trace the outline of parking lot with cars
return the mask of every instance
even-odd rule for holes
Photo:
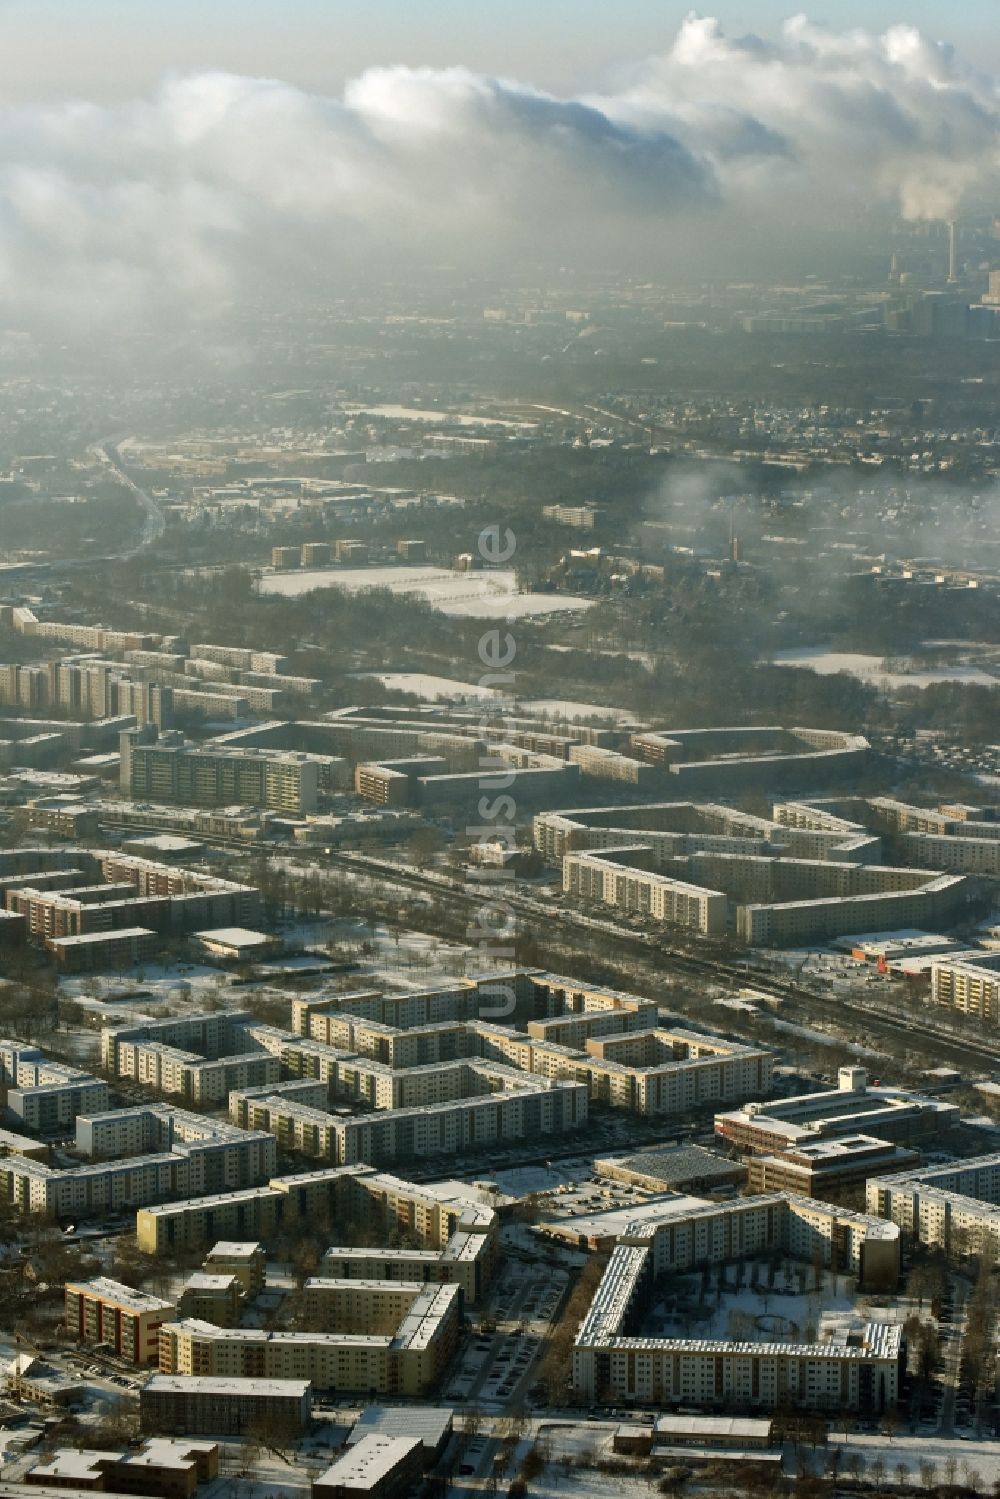
[[[537,1261],[508,1257],[482,1313],[477,1334],[471,1337],[445,1393],[448,1400],[467,1405],[477,1404],[490,1411],[522,1403],[534,1378],[535,1367],[552,1322],[562,1302],[568,1283],[568,1270],[539,1256]]]

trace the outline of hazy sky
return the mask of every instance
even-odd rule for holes
[[[672,0],[0,0],[0,88],[8,101],[76,95],[109,100],[148,90],[166,70],[210,67],[282,78],[309,88],[331,88],[371,65],[395,62],[439,66],[461,63],[484,72],[512,74],[546,88],[593,87],[618,65],[664,48],[692,6]],[[946,6],[939,0],[820,0],[815,4],[796,4],[794,0],[718,0],[696,8],[718,17],[730,34],[751,30],[772,35],[784,17],[804,9],[815,22],[840,29],[858,24],[877,31],[902,20],[919,27],[932,39],[951,41],[985,67],[1000,66],[999,0],[961,0]]]

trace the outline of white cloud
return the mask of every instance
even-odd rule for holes
[[[152,98],[107,107],[79,102],[0,110],[0,297],[9,305],[91,316],[204,304],[287,281],[305,288],[338,266],[443,254],[461,264],[513,251],[565,256],[592,242],[606,255],[657,242],[666,223],[686,237],[814,214],[834,216],[857,200],[895,203],[909,217],[947,217],[968,194],[996,185],[998,113],[997,80],[982,76],[906,25],[880,36],[858,30],[835,33],[795,16],[774,43],[751,37],[729,39],[714,20],[690,16],[667,52],[636,65],[614,90],[595,97],[560,98],[526,85],[461,69],[376,68],[353,80],[339,97],[310,93],[278,81],[212,73],[169,78]]]
[[[731,40],[711,18],[689,16],[669,51],[640,65],[605,106],[611,115],[650,126],[669,119],[682,142],[695,146],[713,162],[726,198],[737,205],[747,184],[756,195],[767,187],[759,166],[770,157],[778,199],[796,188],[801,202],[814,198],[819,211],[836,211],[838,204],[866,199],[895,203],[908,218],[943,218],[957,211],[965,193],[997,182],[999,117],[997,80],[966,67],[949,48],[926,40],[913,26],[896,25],[881,36],[858,29],[835,33],[799,15],[785,22],[779,42],[772,44],[752,36]]]

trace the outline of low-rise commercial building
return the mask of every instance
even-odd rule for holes
[[[79,1391],[78,1380],[67,1377],[32,1353],[18,1353],[6,1366],[4,1377],[4,1389],[6,1393],[18,1399],[44,1406],[64,1407],[72,1402]]]
[[[752,1191],[784,1191],[834,1201],[864,1186],[868,1179],[909,1169],[920,1164],[920,1153],[867,1135],[848,1135],[813,1141],[803,1140],[778,1153],[752,1156],[749,1163],[749,1186]]]
[[[152,1437],[139,1452],[62,1448],[27,1471],[25,1483],[48,1494],[58,1490],[76,1493],[138,1494],[166,1499],[192,1499],[199,1485],[211,1482],[219,1473],[219,1449],[216,1443],[157,1437]]]
[[[75,838],[92,838],[98,835],[98,814],[95,808],[72,797],[55,796],[47,798],[34,798],[26,803],[27,824],[30,829],[43,829],[60,837]]]
[[[415,1438],[422,1443],[424,1467],[429,1469],[443,1456],[454,1427],[454,1410],[438,1405],[396,1405],[380,1404],[363,1408],[360,1413],[347,1439],[347,1444],[352,1447],[369,1435]]]
[[[653,1429],[655,1445],[728,1451],[759,1451],[769,1449],[774,1441],[774,1423],[771,1418],[663,1415],[656,1418]]]
[[[731,1190],[744,1184],[747,1178],[747,1169],[744,1165],[696,1145],[652,1147],[627,1156],[598,1158],[593,1163],[595,1173],[610,1180],[637,1186],[652,1193],[668,1190],[704,1195]]]
[[[0,1129],[0,1158],[12,1155],[17,1155],[33,1160],[46,1161],[49,1157],[49,1144],[11,1131]]]
[[[368,1434],[312,1482],[312,1499],[391,1499],[416,1492],[422,1479],[423,1449],[419,1438]]]
[[[893,1088],[869,1085],[865,1069],[850,1067],[839,1069],[839,1088],[787,1098],[749,1103],[740,1109],[716,1115],[715,1132],[718,1137],[746,1154],[777,1154],[794,1147],[836,1137],[864,1134],[904,1144],[931,1137],[936,1139],[959,1122],[960,1110],[955,1104]]]
[[[238,962],[250,962],[257,961],[279,950],[282,945],[282,939],[274,934],[237,927],[224,927],[195,933],[195,940],[210,956]]]
[[[777,1473],[781,1464],[781,1451],[770,1450],[774,1439],[774,1424],[771,1419],[744,1416],[700,1415],[690,1413],[683,1416],[669,1415],[657,1417],[652,1424],[625,1424],[617,1428],[614,1439],[614,1451],[653,1459],[658,1466],[672,1459],[715,1464],[726,1462],[759,1468],[763,1465]]]

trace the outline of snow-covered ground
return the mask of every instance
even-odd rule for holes
[[[631,649],[598,648],[588,647],[588,654],[624,658],[639,662],[651,670],[655,667],[658,658],[656,653],[651,651]],[[547,650],[559,653],[569,653],[580,648],[576,646],[553,642],[546,645]]]
[[[474,701],[494,701],[500,696],[496,689],[480,686],[476,684],[430,674],[410,672],[361,673],[361,675],[376,678],[387,689],[413,695],[430,702],[445,701],[453,702]]]
[[[442,613],[459,616],[506,619],[591,608],[593,600],[566,594],[518,593],[516,573],[512,570],[461,572],[430,566],[399,566],[350,567],[309,569],[263,574],[258,585],[260,593],[293,596],[322,588],[338,588],[352,593],[367,588],[384,588],[398,594],[415,594],[425,599]]]
[[[100,1027],[107,1024],[135,1025],[147,1019],[198,1013],[213,1009],[238,1010],[246,1007],[248,991],[232,984],[231,974],[208,966],[179,963],[174,965],[146,964],[129,971],[128,976],[106,977],[91,975],[63,978],[59,985],[61,997],[78,1003],[85,1014],[90,1013],[90,1023],[84,1029],[64,1028],[59,1032],[61,1051],[74,1056],[82,1064],[93,1065],[100,1052]]]
[[[408,930],[393,934],[382,924],[364,928],[363,940],[368,940],[374,950],[368,959],[359,964],[359,973],[390,975],[395,988],[425,988],[464,973],[474,949],[465,946],[450,944],[432,934]],[[355,941],[360,929],[354,924]]]
[[[438,409],[412,408],[397,404],[358,405],[351,403],[343,407],[345,413],[353,415],[366,415],[398,420],[470,427],[489,427],[533,430],[539,424],[529,421],[516,421],[499,418],[485,414],[464,413]]]
[[[505,695],[498,690],[480,686],[475,683],[418,672],[372,672],[359,674],[376,678],[388,689],[410,694],[430,702],[445,701],[462,702],[504,701]],[[563,699],[531,699],[517,702],[518,711],[555,720],[601,719],[631,722],[632,715],[625,708]]]
[[[803,1025],[774,1018],[772,1024],[774,1029],[785,1034],[823,1045],[833,1045],[844,1046],[857,1057],[882,1058],[888,1054],[883,1051],[877,1050],[858,1042],[846,1042],[840,1036]]]
[[[818,1472],[838,1451],[840,1473],[852,1477],[855,1463],[860,1463],[859,1474],[870,1482],[877,1478],[872,1466],[880,1459],[884,1466],[882,1480],[884,1487],[903,1481],[921,1488],[921,1464],[933,1464],[932,1483],[942,1486],[951,1480],[949,1461],[955,1464],[955,1482],[967,1484],[977,1476],[979,1493],[986,1491],[1000,1478],[1000,1443],[974,1439],[960,1440],[916,1436],[857,1433],[842,1434],[832,1430],[827,1448],[817,1448],[815,1466]],[[605,1474],[596,1469],[569,1465],[559,1459],[590,1458],[597,1461],[612,1457],[610,1438],[590,1440],[587,1430],[546,1427],[542,1434],[552,1458],[540,1478],[530,1484],[531,1499],[605,1499],[609,1491],[628,1499],[648,1499],[657,1492],[656,1478],[648,1479],[642,1474]],[[726,1491],[724,1483],[694,1480],[689,1486],[691,1491],[721,1496]],[[790,1471],[791,1453],[786,1454]]]
[[[477,950],[470,946],[449,943],[433,934],[414,930],[391,931],[383,924],[351,917],[337,918],[302,918],[281,923],[280,932],[287,942],[304,944],[314,951],[331,942],[343,950],[343,955],[357,962],[357,978],[359,987],[369,975],[389,976],[395,988],[422,988],[445,982],[464,973],[471,962],[483,967]],[[247,1001],[247,989],[241,986],[232,990],[232,999],[226,999],[227,1007],[243,1007]],[[375,881],[367,877],[357,880],[360,885],[375,885]],[[252,993],[258,994],[262,991],[255,985]]]
[[[891,687],[924,687],[941,682],[957,682],[996,687],[998,678],[980,668],[972,666],[943,667],[910,671],[886,671],[884,657],[851,652],[838,652],[809,647],[803,647],[776,652],[773,659],[776,665],[795,666],[810,669],[821,675],[843,672],[858,677],[875,685]]]
[[[652,1337],[726,1339],[736,1341],[813,1342],[821,1335],[820,1327],[854,1311],[853,1283],[846,1276],[834,1277],[824,1273],[817,1289],[812,1267],[792,1263],[777,1268],[772,1284],[771,1267],[764,1263],[744,1262],[710,1271],[707,1291],[703,1294],[700,1274],[672,1278],[667,1295],[655,1304],[646,1320],[644,1330]]]
[[[309,1472],[303,1471],[301,1475],[289,1480],[288,1468],[274,1463],[269,1470],[262,1469],[260,1462],[255,1462],[253,1478],[240,1477],[235,1484],[229,1477],[221,1481],[222,1487],[209,1489],[206,1499],[222,1499],[230,1494],[238,1494],[241,1499],[307,1499],[312,1490]],[[312,1465],[319,1473],[330,1465],[325,1457]]]
[[[542,1474],[530,1484],[531,1499],[586,1499],[607,1499],[611,1492],[619,1499],[650,1499],[659,1492],[655,1480],[638,1473],[634,1475],[616,1472],[612,1475],[596,1470],[553,1462],[548,1464]]]
[[[838,1448],[841,1454],[841,1471],[850,1473],[852,1456],[857,1455],[863,1462],[863,1473],[871,1475],[872,1464],[880,1457],[885,1466],[887,1476],[898,1483],[896,1468],[901,1463],[905,1464],[910,1483],[920,1483],[920,1462],[935,1464],[935,1482],[942,1485],[948,1481],[947,1463],[951,1458],[957,1463],[956,1481],[968,1483],[968,1468],[979,1474],[980,1488],[992,1485],[1000,1476],[1000,1443],[972,1438],[966,1440],[896,1434],[890,1440],[881,1434],[849,1433],[845,1435],[832,1430],[827,1451]]]
[[[198,1009],[208,995],[229,988],[230,976],[219,969],[206,964],[184,962],[172,965],[146,963],[130,971],[126,979],[90,975],[80,978],[67,978],[60,983],[60,991],[69,997],[88,997],[120,1005],[124,1020],[128,1020],[128,1009],[156,1008],[159,1003],[169,1003],[171,1007],[180,1006],[193,997]]]
[[[491,1172],[491,1179],[497,1182],[503,1193],[513,1197],[522,1197],[532,1193],[547,1193],[566,1183],[585,1180],[592,1170],[592,1163],[588,1160],[575,1161],[561,1161],[552,1167],[538,1166],[517,1167]]]

